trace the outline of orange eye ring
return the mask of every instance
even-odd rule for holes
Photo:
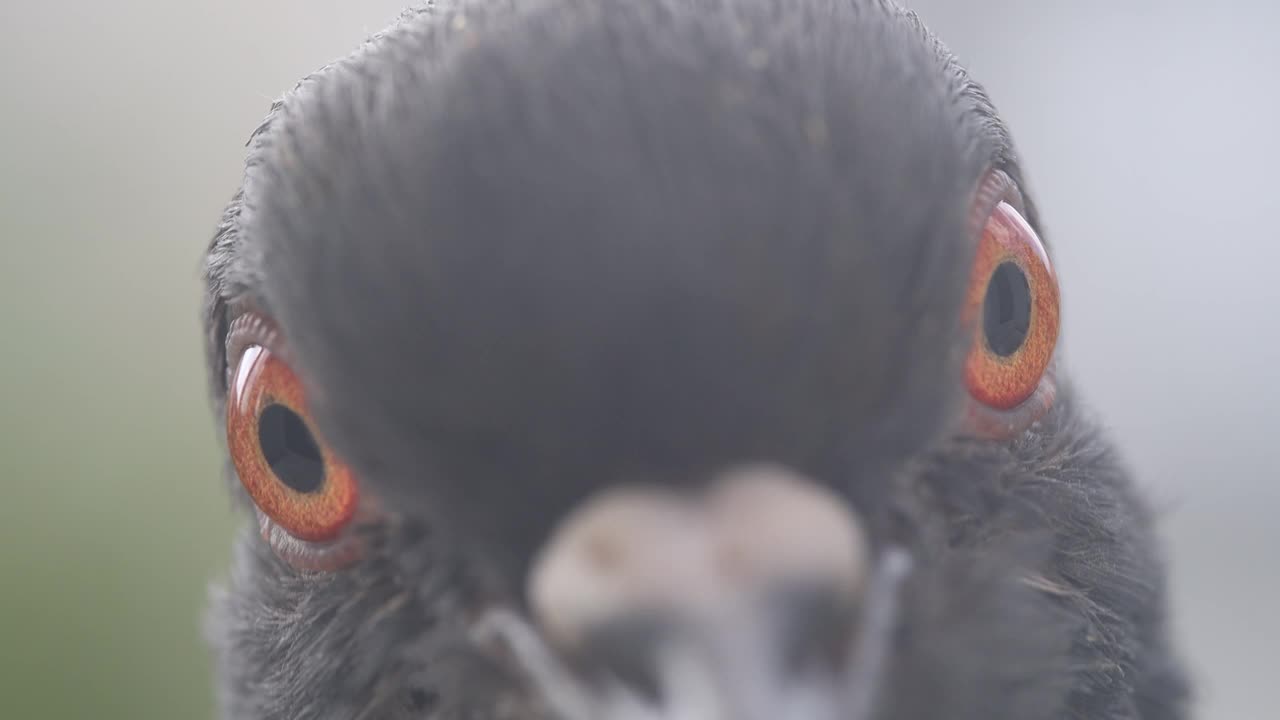
[[[358,503],[357,482],[350,468],[325,447],[311,421],[301,384],[287,364],[264,345],[250,344],[243,348],[230,383],[227,404],[227,439],[232,459],[241,482],[261,512],[295,539],[312,543],[334,540],[355,516]]]
[[[1053,393],[1041,390],[1052,359],[1059,330],[1059,294],[1057,280],[1047,255],[1036,233],[1011,204],[999,202],[985,223],[972,273],[964,316],[965,325],[974,327],[974,339],[965,364],[965,381],[971,396],[982,405],[998,411],[1013,411],[1034,396],[1046,399],[1045,410],[1052,401]]]

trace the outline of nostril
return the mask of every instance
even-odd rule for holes
[[[720,546],[714,554],[715,567],[717,574],[725,578],[742,578],[752,573],[751,562],[747,549],[739,544],[730,542]]]
[[[583,544],[587,566],[602,575],[612,574],[620,571],[625,562],[625,550],[616,537],[605,532],[595,532]]]
[[[537,619],[554,643],[566,648],[575,648],[596,628],[641,611],[668,607],[705,596],[706,540],[696,516],[681,499],[667,493],[641,489],[621,489],[591,501],[570,516],[539,555],[530,575],[529,601]]]
[[[712,487],[706,503],[724,579],[750,591],[797,583],[831,587],[833,591],[853,596],[860,592],[866,569],[866,543],[859,521],[841,497],[781,467],[757,466],[738,469],[721,477]]]

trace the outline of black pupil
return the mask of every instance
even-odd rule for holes
[[[267,463],[279,480],[295,491],[309,493],[319,490],[323,483],[324,475],[323,461],[317,444],[306,424],[296,413],[283,405],[273,404],[264,409],[259,417],[258,431],[260,446]]]
[[[1031,297],[1028,282],[1022,270],[1013,262],[1004,262],[996,268],[988,285],[984,303],[984,329],[988,345],[995,354],[1002,357],[1009,357],[1022,346],[1028,334],[1031,317]]]

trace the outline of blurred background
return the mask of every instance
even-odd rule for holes
[[[199,632],[206,588],[225,571],[234,516],[221,486],[218,431],[208,411],[198,326],[201,256],[222,207],[238,184],[245,141],[272,101],[304,74],[349,50],[396,15],[403,3],[393,0],[225,0],[78,2],[5,1],[0,7],[0,494],[0,718],[209,718],[213,709],[210,663]],[[917,0],[912,4],[982,80],[1016,133],[1064,280],[1067,365],[1112,429],[1162,512],[1172,560],[1179,637],[1200,682],[1202,718],[1227,720],[1273,717],[1274,651],[1280,641],[1280,441],[1280,323],[1279,136],[1280,5],[1269,1],[1037,2],[1030,0]]]

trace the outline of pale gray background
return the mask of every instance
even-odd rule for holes
[[[197,327],[199,255],[239,177],[244,140],[274,99],[301,75],[345,52],[396,14],[400,1],[244,0],[73,2],[6,0],[0,7],[0,582],[0,717],[198,718],[210,715],[209,666],[197,625],[207,581],[225,569],[232,516],[219,486],[216,429],[206,410]],[[1162,509],[1172,557],[1181,642],[1201,680],[1204,719],[1237,720],[1272,718],[1273,650],[1280,645],[1280,532],[1272,518],[1280,504],[1277,450],[1280,351],[1276,182],[1280,77],[1280,4],[1269,2],[1037,2],[1030,0],[917,0],[914,5],[983,80],[1014,129],[1053,240],[1063,281],[1068,365],[1122,443]]]

